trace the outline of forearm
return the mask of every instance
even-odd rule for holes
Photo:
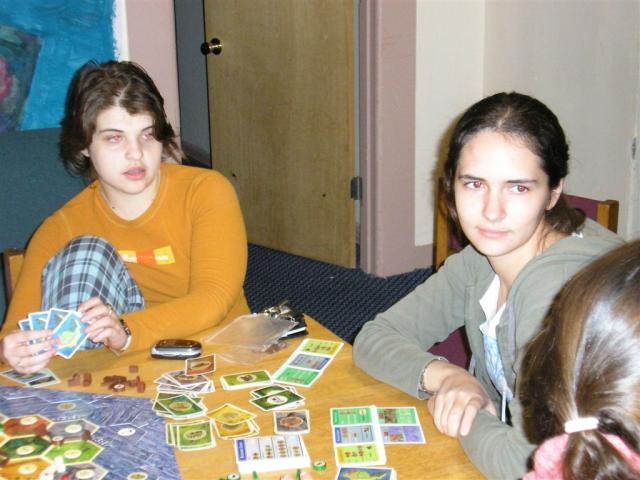
[[[461,444],[467,455],[478,469],[488,478],[513,479],[521,478],[527,470],[527,461],[536,446],[529,443],[520,429],[503,423],[496,417],[485,411],[480,411],[476,417],[470,432],[467,436],[459,437]]]
[[[353,350],[353,360],[356,365],[375,378],[402,390],[408,394],[420,398],[424,398],[425,394],[419,390],[421,375],[426,364],[436,357],[429,353],[406,337],[386,328],[383,323],[374,321],[365,324],[355,340]]]

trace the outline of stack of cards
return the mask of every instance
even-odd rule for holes
[[[13,370],[8,370],[0,373],[1,375],[25,386],[37,388],[43,387],[60,383],[60,379],[49,369],[45,368],[37,372],[29,374],[21,374]]]
[[[337,342],[325,340],[311,339],[305,339],[285,362],[276,372],[273,377],[276,382],[304,387],[309,387],[316,381],[343,346],[343,342]]]
[[[168,445],[171,445],[183,451],[189,451],[206,449],[215,447],[216,443],[214,437],[212,423],[207,417],[196,421],[184,423],[166,423],[166,441]]]
[[[30,313],[27,319],[20,320],[18,323],[20,330],[53,330],[52,337],[57,340],[57,354],[67,359],[71,358],[84,344],[87,338],[85,331],[86,324],[81,321],[81,316],[78,312],[59,309],[49,309],[51,310]]]
[[[157,415],[177,420],[191,419],[197,417],[203,417],[206,413],[206,407],[200,398],[193,398],[190,396],[182,394],[166,393],[158,392],[152,408]]]
[[[157,385],[157,392],[169,394],[181,394],[193,397],[198,397],[203,394],[214,392],[215,388],[212,380],[208,377],[202,374],[191,375],[186,374],[184,370],[175,370],[177,371],[166,372],[154,381]]]
[[[211,411],[207,415],[213,421],[215,430],[221,439],[231,439],[252,436],[258,434],[260,429],[253,419],[257,416],[248,411],[231,404],[227,403]]]
[[[256,437],[249,439],[235,439],[235,446],[236,460],[240,474],[250,474],[254,472],[264,472],[305,468],[310,466],[310,459],[301,435],[275,435],[271,436]]]
[[[266,411],[287,410],[297,408],[304,405],[304,397],[298,394],[293,387],[277,385],[271,385],[250,392],[253,397],[249,402],[261,410]]]
[[[273,383],[271,376],[267,370],[257,370],[255,371],[245,372],[220,376],[220,382],[224,390],[235,390],[270,385]]]

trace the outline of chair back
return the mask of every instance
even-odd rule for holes
[[[9,304],[17,283],[20,272],[21,271],[24,258],[24,251],[16,249],[8,249],[3,252],[3,260],[5,291],[7,300],[7,304]]]

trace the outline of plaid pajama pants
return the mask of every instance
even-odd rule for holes
[[[99,297],[103,303],[111,305],[118,316],[144,308],[144,299],[138,286],[126,266],[113,246],[101,237],[85,235],[74,238],[46,263],[42,275],[42,293],[41,310],[53,308],[76,310],[80,304],[92,297]],[[84,348],[89,349],[103,346],[87,340]]]

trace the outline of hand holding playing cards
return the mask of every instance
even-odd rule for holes
[[[11,332],[0,341],[0,358],[10,365],[16,371],[22,374],[32,373],[43,369],[55,354],[54,341],[50,336],[51,330],[27,331],[23,331],[19,330]]]
[[[127,334],[122,327],[118,316],[111,306],[104,304],[98,297],[94,297],[79,305],[78,310],[82,315],[82,321],[87,324],[85,332],[90,340],[96,343],[102,342],[109,347],[118,350],[122,349],[126,343],[127,339]]]
[[[453,437],[460,435],[464,436],[468,434],[478,411],[484,409],[497,416],[495,408],[487,393],[477,379],[460,367],[442,361],[435,361],[430,363],[425,372],[425,386],[431,391],[437,392],[428,400],[428,408],[434,419],[435,426],[440,432]]]

